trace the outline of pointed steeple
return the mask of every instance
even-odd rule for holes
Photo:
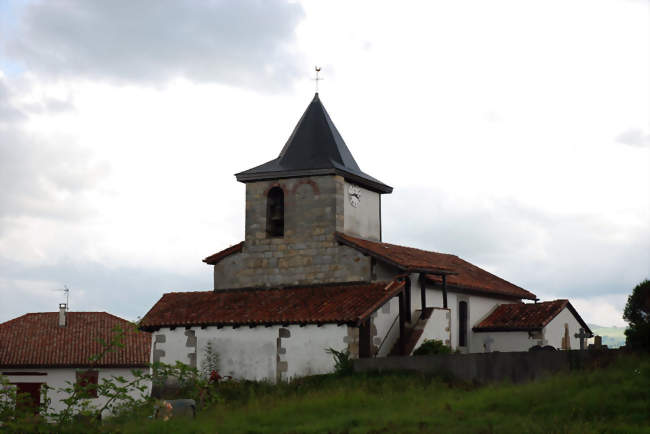
[[[237,180],[244,183],[253,181],[304,176],[334,174],[340,175],[352,182],[381,193],[390,193],[393,188],[362,172],[328,114],[319,97],[317,92],[309,105],[277,158],[254,168],[236,174]]]

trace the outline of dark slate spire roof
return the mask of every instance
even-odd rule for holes
[[[391,193],[393,188],[385,184],[361,171],[316,93],[281,152],[278,158],[256,167],[236,174],[237,180],[244,183],[253,181],[315,175],[337,174],[352,182],[381,193]]]

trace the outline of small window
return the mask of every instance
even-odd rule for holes
[[[467,347],[467,322],[468,318],[467,317],[468,311],[467,306],[467,302],[463,301],[458,303],[459,311],[459,347]]]
[[[98,396],[97,390],[98,380],[98,371],[87,370],[89,371],[76,371],[76,387],[79,393],[82,398],[97,398]]]
[[[268,236],[273,237],[283,237],[284,233],[284,191],[279,187],[274,187],[268,192],[267,205],[267,228],[266,228]]]

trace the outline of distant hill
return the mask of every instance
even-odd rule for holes
[[[624,332],[627,327],[609,327],[593,324],[588,324],[589,327],[595,335],[599,335],[602,336],[602,343],[610,348],[617,348],[621,346],[625,345],[625,337]]]

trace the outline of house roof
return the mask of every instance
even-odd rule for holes
[[[504,304],[500,305],[490,314],[472,329],[477,332],[500,331],[526,331],[541,330],[557,316],[564,308],[568,308],[588,334],[592,335],[592,332],[567,299],[560,299],[552,301],[526,304],[520,303]]]
[[[142,319],[140,327],[146,330],[152,330],[162,327],[191,326],[206,326],[210,325],[223,326],[289,324],[360,323],[390,299],[401,291],[405,284],[396,282],[378,282],[374,283],[337,284],[273,289],[248,289],[196,292],[174,292],[165,294]]]
[[[203,262],[212,265],[216,264],[226,257],[232,255],[232,254],[241,252],[243,248],[244,241],[229,247],[221,251],[207,257],[203,259]]]
[[[259,166],[236,174],[237,181],[245,182],[302,176],[333,174],[338,174],[369,189],[382,193],[389,193],[393,191],[391,187],[361,171],[355,160],[338,131],[316,93],[313,99],[302,116],[282,150],[277,158]]]
[[[138,331],[131,322],[105,312],[67,312],[66,326],[58,326],[58,311],[44,313],[29,313],[4,323],[0,324],[0,368],[21,367],[143,367],[149,364],[151,337],[149,333]],[[91,357],[99,355],[106,348],[100,341],[109,342],[116,334],[116,327],[122,328],[125,332],[123,342],[124,346],[108,352],[95,363],[91,362]]]
[[[394,266],[407,272],[421,272],[428,273],[427,278],[435,284],[442,284],[441,275],[448,274],[447,282],[449,290],[468,290],[473,292],[535,300],[536,296],[532,293],[468,262],[454,255],[428,251],[386,243],[366,240],[341,233],[336,233],[337,240],[342,243]]]

